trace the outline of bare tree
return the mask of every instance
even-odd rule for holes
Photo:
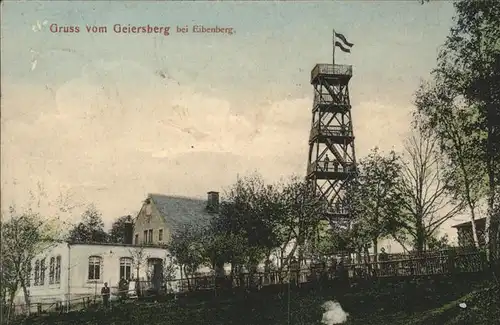
[[[403,210],[404,218],[402,225],[407,234],[413,239],[414,248],[420,253],[426,249],[428,239],[432,237],[443,223],[455,216],[465,207],[461,200],[457,205],[447,192],[448,184],[446,178],[443,177],[441,156],[437,151],[435,138],[425,137],[418,135],[412,135],[407,141],[405,148],[406,159],[403,164],[402,180],[400,184],[400,188],[403,200],[401,202]]]
[[[149,257],[149,256],[145,250],[145,247],[141,246],[137,246],[130,249],[129,248],[129,252],[132,257],[133,270],[135,271],[136,285],[136,290],[138,290],[137,294],[140,294],[144,288],[141,284],[140,275],[141,268],[145,265]]]
[[[11,307],[19,288],[23,291],[24,299],[29,313],[30,294],[28,289],[30,285],[33,259],[37,256],[42,254],[63,239],[67,224],[65,220],[79,204],[74,201],[69,192],[60,192],[55,200],[50,199],[42,183],[38,182],[35,190],[29,190],[25,196],[26,201],[19,205],[12,203],[6,212],[2,211],[2,216],[0,224],[1,232],[1,243],[2,289],[7,288]],[[43,215],[39,211],[51,211]]]
[[[163,279],[166,283],[167,284],[166,288],[169,292],[170,291],[174,289],[173,283],[176,279],[177,272],[178,268],[175,263],[175,258],[169,254],[166,254],[164,259],[163,260]]]
[[[8,320],[10,317],[13,307],[14,298],[18,290],[19,286],[15,270],[15,266],[11,258],[4,258],[3,254],[5,249],[4,247],[2,250],[2,256],[0,266],[0,274],[3,274],[0,278],[1,282],[2,293],[2,305],[1,307],[2,313],[0,317],[4,317]],[[0,225],[2,228],[2,245],[4,242],[3,233],[3,224],[0,223]]]
[[[45,219],[30,209],[21,213],[17,212],[14,206],[10,206],[9,213],[6,223],[2,221],[1,237],[2,251],[2,264],[8,266],[11,282],[10,286],[11,301],[16,293],[18,288],[22,289],[24,294],[25,302],[28,307],[30,302],[28,288],[30,283],[31,273],[31,263],[34,258],[54,245],[57,238],[58,230],[57,223],[52,220]]]
[[[136,278],[139,282],[140,278],[140,270],[147,260],[149,256],[147,254],[143,246],[136,246],[136,247],[129,249],[129,251],[132,257],[133,262],[133,266],[136,272]]]

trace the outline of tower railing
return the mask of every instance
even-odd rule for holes
[[[354,167],[354,164],[349,164],[345,166],[343,166],[339,162],[333,161],[321,160],[319,161],[315,161],[308,165],[308,174],[315,172],[329,172],[344,173],[353,175],[357,172],[356,171]]]
[[[348,104],[340,104],[339,105],[338,100],[334,100],[334,98],[329,94],[323,94],[315,93],[314,97],[313,106],[314,108],[318,105],[326,105],[341,106],[345,108],[347,108]]]
[[[353,136],[353,132],[346,127],[341,126],[329,125],[321,125],[321,123],[317,122],[313,125],[311,132],[311,138],[312,138],[318,135],[329,136],[339,136],[337,137],[346,136],[351,137]]]
[[[352,75],[352,65],[343,65],[323,64],[316,64],[314,68],[312,69],[311,74],[311,82],[319,75],[325,75],[338,76],[351,77]]]

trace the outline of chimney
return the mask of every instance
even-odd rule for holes
[[[129,215],[127,220],[124,225],[124,244],[133,244],[133,224],[132,217]]]
[[[208,211],[212,213],[217,213],[219,208],[219,192],[211,191],[206,194],[208,194],[207,205],[207,211]]]

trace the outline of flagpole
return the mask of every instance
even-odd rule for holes
[[[332,30],[333,33],[332,38],[333,36],[332,40],[333,44],[331,45],[333,45],[332,52],[332,59],[333,69],[335,69],[335,40],[336,42],[335,33],[335,29]]]

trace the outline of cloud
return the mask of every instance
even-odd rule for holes
[[[411,116],[412,106],[392,106],[378,102],[362,102],[353,107],[353,122],[356,139],[356,150],[361,153],[366,153],[372,148],[377,146],[383,150],[390,150],[392,149],[401,150],[403,140],[407,135],[410,130]]]
[[[268,177],[276,179],[295,172],[295,166],[305,160],[308,128],[308,111],[302,106],[310,101],[306,99],[271,103],[249,113],[234,113],[229,101],[198,92],[173,80],[162,78],[153,70],[128,61],[114,62],[95,62],[82,68],[82,75],[53,88],[9,84],[6,104],[2,110],[2,187],[9,188],[13,177],[26,188],[33,187],[33,180],[29,175],[38,175],[42,182],[53,184],[52,195],[57,195],[57,184],[71,187],[80,200],[95,202],[115,217],[116,211],[131,209],[120,202],[111,202],[110,197],[127,197],[129,203],[151,191],[200,196],[208,189],[216,189],[230,184],[238,173],[259,170]],[[20,104],[31,107],[24,115],[14,111]],[[4,199],[22,200],[19,190]],[[40,103],[42,98],[44,102],[33,111],[33,103]],[[303,121],[295,115],[303,111]],[[24,96],[28,90],[34,96]]]
[[[249,137],[253,131],[253,126],[245,117],[232,114],[229,101],[211,97],[194,91],[188,87],[181,86],[175,81],[163,79],[153,72],[132,62],[123,61],[106,64],[104,69],[91,72],[87,67],[84,77],[70,81],[57,90],[57,99],[58,115],[64,117],[65,123],[74,124],[74,136],[77,137],[83,133],[88,134],[103,141],[113,142],[119,149],[133,148],[138,151],[149,152],[154,156],[176,155],[190,149],[197,151],[226,152],[232,151],[238,142]],[[129,80],[133,80],[140,86],[134,86]]]

